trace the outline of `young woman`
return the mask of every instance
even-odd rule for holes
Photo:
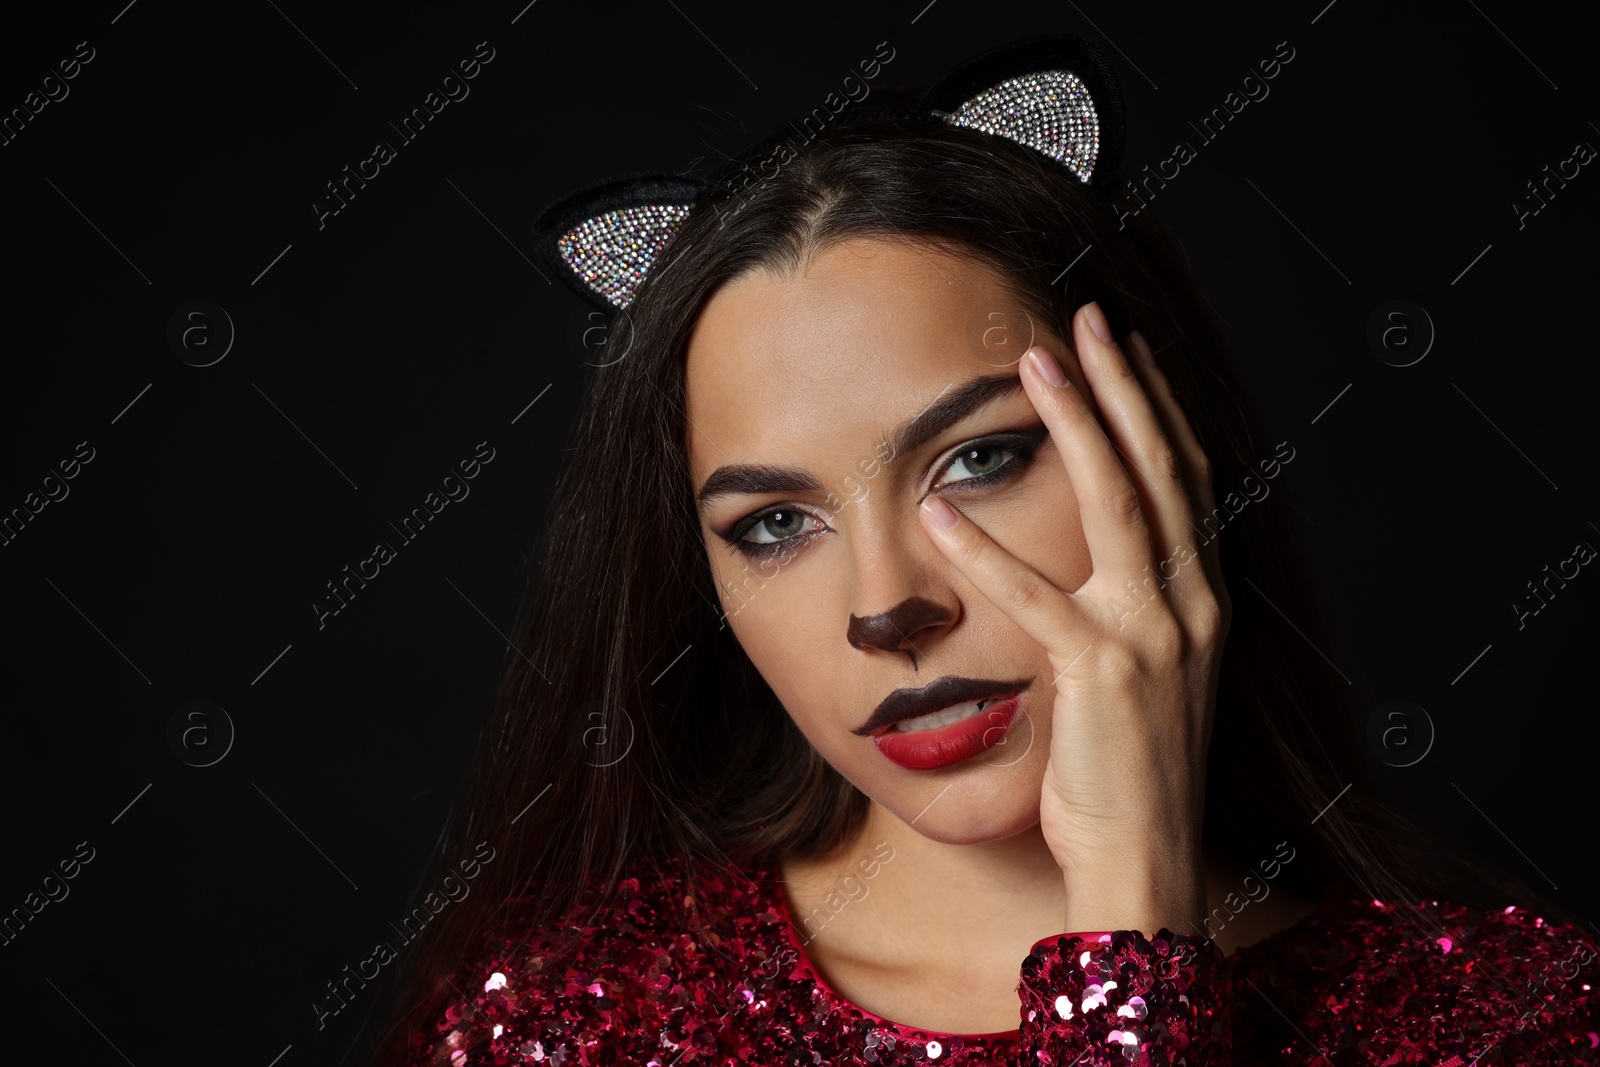
[[[1149,212],[1113,183],[1122,113],[1109,67],[1078,41],[1051,37],[980,56],[912,104],[852,108],[757,147],[709,181],[640,176],[580,191],[541,218],[540,247],[613,318],[553,507],[540,565],[475,778],[418,918],[383,1062],[421,1064],[1394,1064],[1600,1063],[1594,941],[1523,887],[1430,850],[1370,801],[1349,681],[1333,667],[1281,502],[1265,496],[1298,444],[1266,436],[1225,356],[1217,328]]]

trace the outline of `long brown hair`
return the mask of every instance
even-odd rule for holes
[[[744,184],[715,184],[667,247],[629,309],[614,322],[601,365],[592,371],[569,459],[560,477],[493,713],[470,782],[435,858],[438,870],[452,869],[484,840],[497,851],[466,899],[443,910],[409,951],[386,1030],[370,1037],[388,1063],[402,1061],[409,1034],[430,1027],[451,988],[445,979],[503,929],[505,899],[537,883],[536,925],[567,911],[587,883],[605,888],[659,860],[757,865],[828,852],[858,828],[868,801],[809,746],[725,625],[696,520],[685,454],[683,353],[700,308],[721,285],[749,271],[793,265],[836,240],[861,235],[926,241],[977,258],[1002,274],[1031,313],[1065,338],[1075,309],[1098,299],[1120,333],[1136,327],[1149,342],[1212,463],[1216,500],[1240,499],[1276,451],[1225,353],[1221,330],[1170,237],[1128,189],[1101,195],[1032,151],[995,136],[907,115],[838,122],[803,145],[776,173]],[[1234,613],[1224,655],[1207,776],[1206,844],[1248,868],[1286,840],[1296,853],[1281,882],[1307,896],[1343,876],[1376,897],[1402,905],[1430,897],[1493,900],[1499,894],[1561,914],[1523,885],[1434,849],[1374,802],[1358,722],[1373,704],[1355,663],[1327,630],[1288,516],[1288,478],[1267,499],[1212,518]]]

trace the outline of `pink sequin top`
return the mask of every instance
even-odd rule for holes
[[[1343,884],[1330,887],[1305,919],[1229,956],[1195,932],[1063,934],[1037,943],[1019,965],[1019,1027],[1006,1033],[960,1036],[901,1025],[865,1011],[828,986],[810,966],[771,869],[627,879],[609,901],[581,900],[569,921],[541,930],[517,929],[451,978],[461,997],[414,1039],[413,1065],[569,1067],[573,1065],[841,1067],[919,1064],[1087,1067],[1091,1065],[1345,1065],[1455,1067],[1470,1065],[1600,1065],[1600,950],[1588,934],[1512,907],[1484,912],[1434,901],[1410,917]]]

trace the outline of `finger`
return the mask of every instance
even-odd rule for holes
[[[1129,477],[1115,447],[1102,428],[1085,396],[1067,379],[1047,347],[1034,346],[1022,362],[1026,369],[1020,372],[1030,399],[1049,429],[1053,443],[1064,464],[1078,502],[1081,523],[1094,568],[1089,582],[1104,590],[1120,590],[1127,579],[1140,574],[1152,560],[1151,535],[1140,501],[1139,491]],[[1046,373],[1062,384],[1056,386]]]
[[[1154,536],[1153,548],[1163,559],[1177,543],[1190,538],[1193,509],[1177,447],[1170,440],[1150,396],[1131,361],[1111,335],[1103,313],[1096,303],[1082,307],[1073,324],[1079,360],[1103,417],[1106,432],[1116,448],[1131,481],[1137,485],[1146,520]]]
[[[1010,553],[943,499],[931,493],[918,508],[922,525],[939,549],[979,592],[1003,611],[1050,654],[1053,661],[1065,648],[1082,646],[1090,624],[1072,595],[1061,591],[1048,579]]]
[[[1213,486],[1209,474],[1210,463],[1164,372],[1157,363],[1148,341],[1139,331],[1135,330],[1128,337],[1124,349],[1134,353],[1132,363],[1160,417],[1169,438],[1176,446],[1189,486],[1196,516],[1209,514],[1214,508]]]
[[[1169,437],[1176,445],[1190,495],[1194,523],[1183,535],[1204,560],[1206,569],[1219,596],[1225,600],[1219,554],[1214,537],[1205,532],[1202,524],[1216,513],[1211,464],[1166,376],[1157,363],[1147,339],[1137,330],[1129,335],[1126,347],[1134,353],[1133,363],[1166,428]],[[1169,555],[1177,550],[1177,544],[1168,547]]]

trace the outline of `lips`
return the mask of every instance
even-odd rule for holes
[[[1021,704],[1022,694],[1018,693],[985,707],[982,711],[940,728],[911,732],[891,730],[871,737],[873,743],[884,756],[901,767],[912,770],[932,770],[967,760],[1002,742]]]
[[[929,770],[961,762],[1001,743],[1021,704],[1022,694],[1032,683],[1032,679],[998,680],[945,676],[920,689],[900,689],[889,695],[855,733],[870,737],[880,752],[897,765],[914,770]]]

